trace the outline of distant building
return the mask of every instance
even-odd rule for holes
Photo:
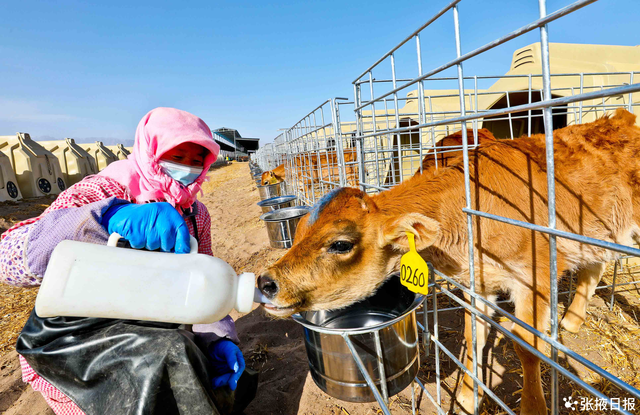
[[[259,138],[243,138],[237,130],[223,127],[213,130],[212,129],[213,137],[220,146],[222,151],[226,154],[236,159],[239,157],[247,157],[257,151],[259,147]]]

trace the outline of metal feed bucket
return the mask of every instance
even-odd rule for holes
[[[333,311],[309,311],[294,315],[293,319],[305,327],[305,343],[311,373],[316,385],[331,396],[348,402],[374,402],[376,398],[362,371],[367,373],[370,381],[381,391],[385,401],[391,396],[403,390],[414,380],[419,368],[419,353],[417,328],[415,311],[421,304],[424,297],[411,292],[401,285],[398,277],[394,276],[381,287],[374,296],[341,310]],[[381,378],[387,381],[381,383]]]
[[[271,247],[276,248],[281,248],[286,249],[291,247],[293,242],[297,225],[301,217],[308,213],[311,208],[306,206],[289,207],[262,214],[259,218],[264,221],[266,225]]]
[[[286,191],[286,185],[284,181],[279,183],[263,186],[258,184],[259,193],[261,200],[263,200],[287,194]]]
[[[256,204],[262,208],[263,213],[267,213],[276,210],[289,207],[294,207],[296,202],[297,196],[293,195],[288,195],[266,199]]]

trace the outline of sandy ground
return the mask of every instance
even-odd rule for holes
[[[301,327],[291,320],[273,320],[259,308],[245,315],[234,315],[241,341],[241,347],[248,365],[260,371],[258,394],[244,413],[260,415],[280,414],[317,415],[360,415],[381,413],[377,404],[357,404],[339,401],[323,393],[310,377]],[[202,200],[209,208],[212,218],[212,244],[214,255],[230,263],[236,270],[256,273],[283,255],[285,251],[270,248],[266,231],[259,219],[258,193],[246,163],[236,163],[212,171],[211,181],[205,185]],[[561,332],[563,342],[589,359],[638,388],[640,384],[638,368],[640,364],[640,312],[639,293],[629,289],[617,295],[618,302],[611,312],[603,301],[608,299],[608,290],[601,290],[590,306],[587,326],[576,335]],[[0,413],[11,415],[19,414],[48,415],[52,414],[39,394],[23,383],[13,343],[32,307],[36,290],[20,289],[0,285],[0,391]],[[511,343],[493,330],[483,359],[491,364],[491,382],[495,393],[513,408],[517,408],[521,383],[521,370]],[[16,221],[39,214],[52,200],[45,199],[11,204],[0,204],[0,232]],[[440,314],[440,338],[456,357],[462,352],[462,313],[454,311]],[[460,373],[449,359],[441,352],[442,390],[443,406],[448,409],[452,395],[460,381]],[[561,355],[560,360],[574,373],[611,396],[624,396],[573,362],[569,362]],[[422,366],[419,377],[434,396],[436,389],[434,349],[432,344],[429,358],[421,357]],[[411,414],[411,387],[404,391],[391,399],[390,409],[393,414]],[[416,393],[421,414],[437,413],[424,394]],[[579,395],[578,388],[561,379],[560,401],[564,396]],[[503,413],[494,403],[486,403],[480,413],[493,414]],[[561,297],[561,312],[566,300]],[[549,376],[549,371],[545,369],[545,381]],[[511,323],[502,321],[507,328]]]
[[[19,362],[14,347],[16,339],[28,317],[34,305],[37,289],[19,288],[0,284],[0,413],[8,415],[54,415],[39,393],[35,392],[26,384],[22,382]],[[0,232],[3,232],[15,223],[38,215],[48,207],[54,199],[52,196],[24,201],[0,203]]]

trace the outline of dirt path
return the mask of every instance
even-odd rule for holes
[[[273,320],[259,308],[247,314],[234,316],[241,341],[241,347],[248,365],[260,371],[258,394],[245,412],[249,415],[371,415],[380,413],[377,404],[356,404],[339,401],[323,393],[310,377],[301,327],[291,320]],[[214,170],[201,198],[210,211],[212,219],[212,246],[214,254],[231,264],[237,272],[259,272],[263,268],[283,255],[285,251],[270,248],[266,231],[260,220],[259,196],[246,163],[235,163]],[[601,292],[589,308],[589,323],[575,336],[562,331],[563,341],[575,350],[635,386],[640,386],[637,368],[640,364],[638,319],[640,312],[636,294],[630,290],[619,295],[618,304],[611,313],[603,300],[607,290]],[[19,365],[13,344],[33,305],[36,290],[27,290],[0,285],[0,403],[0,413],[10,415],[52,415],[41,396],[21,381]],[[513,408],[517,408],[521,381],[521,370],[511,342],[493,332],[488,343],[493,345],[493,355],[484,357],[492,364],[492,389]],[[19,220],[37,215],[51,203],[51,199],[39,199],[18,204],[0,204],[0,232]],[[462,349],[462,315],[459,311],[440,314],[440,339],[458,357]],[[443,403],[448,403],[459,379],[459,372],[454,365],[441,353]],[[435,397],[435,365],[433,344],[430,357],[422,362],[420,378]],[[390,407],[393,414],[411,414],[411,392],[409,388],[392,398]],[[589,376],[576,363],[564,363],[591,384],[604,389],[608,386]],[[420,398],[421,415],[437,413],[425,395]],[[560,400],[579,388],[563,381]],[[503,413],[495,404],[487,404],[481,413],[493,415]],[[503,321],[504,326],[510,327],[510,323]]]

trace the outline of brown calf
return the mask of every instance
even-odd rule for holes
[[[443,167],[447,167],[454,162],[456,158],[462,156],[462,149],[456,150],[445,150],[446,147],[462,147],[462,131],[460,131],[445,137],[436,144],[436,150],[430,150],[424,158],[422,162],[422,172],[431,172]],[[496,141],[492,133],[485,128],[477,130],[477,144],[481,144]],[[467,144],[470,146],[476,144],[472,129],[467,129]],[[421,174],[420,169],[415,174]]]
[[[336,151],[332,150],[318,153],[311,152],[307,154],[301,154],[294,157],[295,173],[300,181],[309,191],[314,183],[318,183],[322,180],[329,181],[337,181],[339,176],[338,163],[338,159]],[[285,180],[285,164],[282,164],[272,170],[268,171],[262,173],[261,180],[262,185],[267,185],[279,183]],[[348,185],[357,185],[358,179],[358,171],[357,166],[350,164],[345,167],[346,177],[346,181]],[[344,157],[345,163],[352,163],[356,161],[356,153],[354,148],[349,148],[344,150]]]
[[[258,279],[260,288],[274,303],[266,309],[274,315],[286,316],[299,311],[342,308],[371,295],[398,266],[401,255],[409,250],[405,231],[416,233],[416,244],[421,255],[438,269],[465,285],[469,285],[468,239],[466,221],[462,162],[458,160],[435,175],[419,175],[387,191],[371,196],[356,189],[341,188],[324,197],[299,224],[293,247]],[[556,199],[558,229],[626,245],[638,240],[640,217],[640,129],[634,125],[635,116],[620,108],[613,117],[607,117],[588,124],[570,126],[554,132]],[[549,248],[547,235],[476,216],[474,223],[476,292],[493,301],[499,291],[508,292],[515,306],[515,316],[544,333],[549,326]],[[472,203],[474,209],[540,225],[548,224],[546,164],[544,134],[483,144],[469,153]],[[575,332],[584,321],[587,303],[593,293],[607,262],[620,256],[615,252],[565,239],[557,238],[557,265],[559,273],[571,269],[578,274],[577,293],[562,322],[564,329]],[[547,410],[541,383],[540,360],[516,343],[515,348],[523,367],[521,414],[545,414]],[[473,381],[466,375],[456,400],[462,409],[473,414]],[[515,324],[512,331],[533,346],[544,351],[544,343],[528,331]],[[477,319],[478,355],[481,356],[489,326],[483,320]],[[471,351],[471,317],[467,312],[465,334],[467,342],[466,367],[472,370]]]
[[[338,182],[339,178],[338,156],[335,150],[300,153],[293,157],[293,174],[307,193],[312,191],[314,184],[318,184],[322,181]],[[354,148],[348,148],[344,150],[344,154],[346,181],[346,185],[355,186],[358,182],[358,166],[352,163],[357,160],[357,154]]]
[[[280,183],[285,180],[285,165],[281,164],[272,170],[263,172],[261,176],[261,182],[263,186]]]
[[[325,180],[337,181],[339,177],[338,156],[336,151],[321,152],[319,157],[316,158],[316,168],[319,173],[316,173],[316,178],[320,177]],[[345,178],[347,185],[357,185],[358,175],[358,169],[356,164],[346,164],[355,162],[357,158],[356,148],[346,148],[344,151],[345,170]]]

